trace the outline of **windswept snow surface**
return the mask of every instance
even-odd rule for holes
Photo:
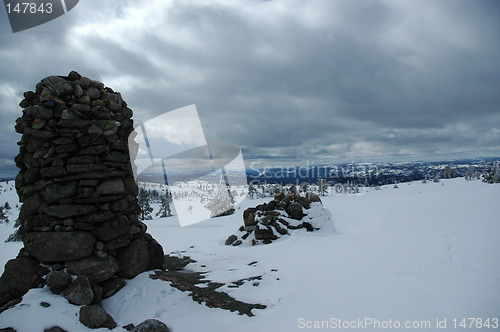
[[[120,326],[153,318],[163,320],[174,332],[193,331],[300,331],[320,327],[324,330],[333,330],[349,323],[351,330],[374,330],[377,325],[396,328],[398,323],[428,330],[437,330],[437,320],[442,326],[445,318],[447,330],[454,330],[453,318],[458,324],[464,318],[490,319],[491,326],[481,330],[494,330],[494,318],[500,318],[500,203],[500,186],[459,178],[435,183],[401,183],[396,190],[391,186],[359,195],[342,195],[322,197],[325,207],[330,210],[335,227],[331,224],[316,232],[294,231],[292,235],[268,245],[233,247],[224,245],[225,239],[242,225],[242,213],[245,208],[265,202],[270,199],[245,200],[232,216],[217,218],[181,228],[175,217],[147,221],[149,231],[162,245],[166,254],[189,256],[198,262],[189,264],[186,268],[195,271],[209,271],[205,276],[212,281],[227,283],[220,290],[228,293],[239,300],[268,305],[266,310],[253,310],[254,317],[241,316],[236,313],[204,306],[193,301],[187,294],[170,286],[169,282],[148,279],[151,272],[141,274],[113,297],[104,301],[103,305]],[[57,325],[69,331],[109,331],[88,329],[78,322],[78,307],[71,305],[63,297],[52,295],[46,288],[29,291],[20,304],[0,314],[0,328],[11,326],[22,332],[39,331]],[[14,257],[21,244],[1,244],[0,264]],[[228,287],[231,282],[260,275],[261,280],[246,281],[240,288]],[[12,226],[0,225],[2,241],[12,230]],[[50,303],[49,309],[39,305],[42,301]]]

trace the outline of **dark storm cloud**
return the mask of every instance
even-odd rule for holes
[[[68,14],[44,26],[16,35],[3,32],[0,37],[2,123],[12,123],[20,110],[16,105],[23,90],[32,89],[39,79],[50,74],[67,74],[71,69],[100,80],[121,93],[134,112],[136,121],[145,121],[164,112],[196,103],[208,139],[232,142],[243,146],[246,159],[292,164],[305,161],[385,160],[463,157],[500,154],[499,109],[500,65],[498,61],[500,46],[498,41],[500,6],[492,1],[237,1],[150,2],[146,5],[130,1],[89,1],[82,2]],[[17,139],[12,127],[5,125],[1,141],[4,147]],[[0,158],[12,159],[17,146],[1,152]]]

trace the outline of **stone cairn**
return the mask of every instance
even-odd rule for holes
[[[253,208],[246,209],[243,213],[244,225],[239,228],[239,235],[230,235],[225,242],[226,245],[238,246],[244,243],[253,245],[264,244],[269,244],[285,235],[290,235],[293,230],[304,229],[308,231],[312,231],[320,229],[327,221],[331,221],[331,216],[329,211],[323,208],[320,197],[314,193],[308,192],[303,196],[300,195],[296,187],[292,186],[287,194],[281,192],[274,195],[274,199],[268,203],[261,204]]]
[[[16,120],[15,130],[22,135],[19,155],[14,159],[20,171],[16,179],[16,188],[22,204],[19,217],[24,246],[17,258],[8,262],[4,274],[0,279],[0,307],[23,295],[31,288],[46,284],[53,293],[62,294],[71,304],[84,305],[79,317],[101,317],[103,322],[81,322],[90,327],[116,327],[113,319],[101,313],[100,300],[111,296],[125,285],[124,279],[130,279],[145,271],[160,268],[164,259],[163,249],[146,231],[146,225],[138,221],[139,209],[136,197],[138,190],[133,174],[128,145],[128,139],[133,130],[132,110],[127,107],[120,94],[98,82],[72,72],[67,76],[48,76],[36,85],[36,91],[26,91],[20,105],[23,109],[23,115]]]

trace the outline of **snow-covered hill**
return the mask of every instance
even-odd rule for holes
[[[267,305],[265,310],[253,309],[254,317],[241,316],[234,312],[211,308],[195,302],[185,293],[170,286],[169,282],[149,279],[150,271],[139,275],[114,296],[102,303],[120,326],[139,323],[148,318],[156,318],[165,322],[174,332],[191,331],[297,331],[319,327],[325,330],[348,326],[352,329],[372,329],[376,326],[395,327],[399,324],[435,330],[445,322],[448,329],[459,328],[463,318],[481,318],[483,326],[487,318],[492,331],[500,316],[500,242],[497,237],[500,232],[500,186],[458,178],[439,182],[416,182],[399,184],[399,189],[388,186],[359,195],[334,195],[321,198],[330,211],[336,227],[325,227],[316,232],[295,231],[292,236],[269,245],[234,247],[224,245],[224,240],[241,226],[243,209],[265,202],[270,199],[244,200],[234,215],[212,219],[186,227],[180,227],[176,216],[147,221],[149,231],[162,245],[167,254],[190,257],[197,262],[187,265],[187,269],[207,273],[205,278],[226,284],[221,290],[242,301]],[[38,331],[57,325],[69,331],[91,331],[78,322],[78,308],[44,288],[31,290],[18,305],[0,314],[0,329],[9,326],[15,327],[19,332]],[[15,256],[21,243],[1,243],[0,248],[0,265]],[[0,226],[0,242],[12,232],[12,224]],[[238,286],[231,282],[251,278]],[[40,302],[49,302],[50,307],[41,307]],[[479,321],[474,319],[473,330]],[[5,200],[2,192],[0,203]]]

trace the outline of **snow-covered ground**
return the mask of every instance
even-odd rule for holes
[[[169,282],[149,279],[149,271],[128,282],[126,287],[102,304],[120,326],[153,318],[162,319],[174,332],[193,331],[298,331],[321,327],[326,330],[349,326],[354,330],[373,329],[377,325],[396,328],[398,324],[435,330],[446,325],[447,329],[459,329],[463,318],[489,319],[490,328],[481,328],[491,331],[500,317],[500,203],[500,186],[459,178],[435,183],[402,183],[396,190],[391,186],[359,195],[335,195],[322,198],[325,206],[330,210],[335,226],[331,225],[316,232],[294,231],[292,236],[268,245],[233,247],[224,245],[224,241],[242,225],[242,213],[245,208],[269,201],[269,199],[244,200],[234,215],[212,219],[186,227],[180,227],[176,217],[147,221],[149,231],[162,245],[165,252],[188,256],[197,261],[186,268],[195,271],[208,271],[207,278],[213,281],[228,283],[250,277],[261,276],[260,280],[246,282],[238,288],[224,286],[219,289],[242,301],[268,305],[264,310],[253,310],[254,317],[241,316],[236,313],[204,306],[193,301],[188,294],[170,286]],[[0,314],[0,329],[11,325],[21,332],[39,331],[57,325],[69,331],[91,331],[78,322],[78,307],[70,304],[61,296],[52,295],[47,288],[30,290],[20,304]],[[10,225],[0,225],[0,265],[15,256],[21,247],[21,243],[2,243],[12,231],[13,217]],[[51,303],[48,309],[39,305],[41,301]],[[475,329],[479,321],[474,319],[472,327],[465,330]],[[115,331],[126,331],[119,327]]]

